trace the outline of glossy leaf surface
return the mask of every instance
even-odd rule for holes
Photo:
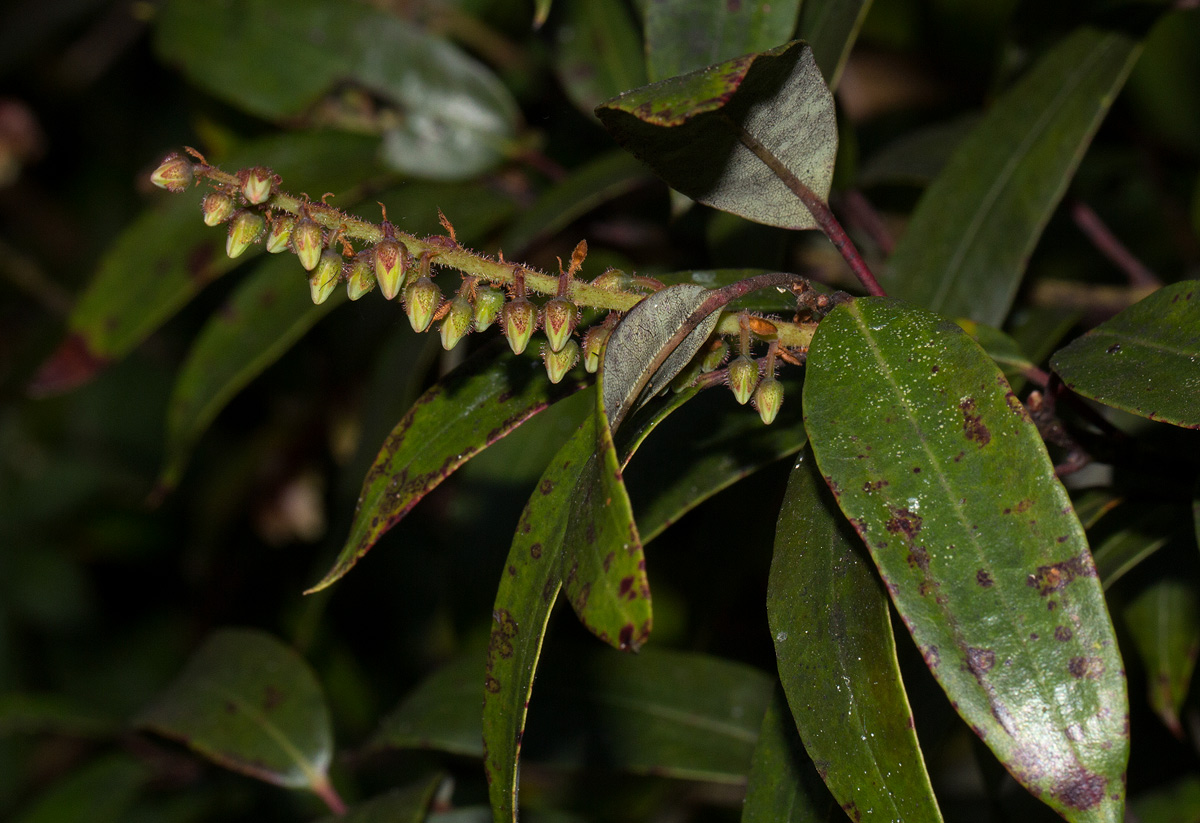
[[[1191,580],[1167,579],[1153,584],[1139,594],[1125,609],[1124,613],[1130,633],[1147,670],[1149,700],[1152,708],[1177,737],[1184,738],[1180,718],[1200,650],[1200,599]]]
[[[180,195],[167,200],[159,207],[145,212],[120,234],[101,260],[95,276],[80,297],[68,321],[68,339],[38,377],[39,391],[65,391],[88,379],[102,364],[125,356],[209,283],[249,257],[230,260],[224,253],[224,234],[204,225],[195,197]],[[343,191],[378,171],[373,159],[376,141],[357,136],[327,132],[288,134],[246,143],[222,162],[229,168],[267,164],[298,190],[320,187],[320,191]],[[91,367],[64,371],[78,357]]]
[[[740,141],[739,128],[757,140],[820,199],[828,196],[838,142],[833,101],[807,45],[792,43],[758,54],[749,55],[624,93],[599,107],[596,114],[616,140],[677,190],[695,200],[760,223],[794,229],[816,227],[811,214],[772,170]]]
[[[913,718],[899,670],[886,595],[872,571],[870,559],[823,482],[810,451],[806,450],[792,471],[777,525],[767,602],[768,620],[775,647],[781,681],[804,745],[830,791],[851,817],[879,815],[881,819],[935,821],[942,820],[913,726]]]
[[[1034,425],[987,355],[958,326],[929,313],[886,298],[870,298],[839,306],[820,324],[809,354],[804,400],[806,424],[819,467],[843,511],[869,548],[895,604],[932,671],[960,713],[1017,780],[1070,821],[1119,821],[1123,813],[1124,771],[1128,753],[1127,703],[1122,663],[1086,539]]]
[[[793,38],[800,0],[747,0],[735,3],[696,3],[689,0],[657,0],[648,4],[644,15],[647,74],[652,82],[697,70],[738,56],[771,49]]]
[[[189,661],[182,673],[160,697],[136,719],[136,725],[182,742],[218,764],[276,785],[320,791],[328,784],[326,773],[332,757],[331,721],[320,686],[305,661],[291,649],[263,631],[227,628],[211,635]]]
[[[1166,286],[1080,337],[1054,355],[1051,364],[1069,388],[1085,396],[1137,415],[1190,428],[1200,428],[1200,281],[1190,280]]]
[[[1030,255],[1098,127],[1138,56],[1140,45],[1121,32],[1082,28],[1062,41],[1001,96],[967,138],[963,140],[940,175],[925,192],[880,281],[888,293],[950,316],[962,316],[994,326],[1001,325],[1011,306]]]
[[[836,89],[846,61],[857,37],[858,32],[872,5],[872,0],[806,0],[802,3],[797,37],[810,45],[817,63],[830,88]]]
[[[581,384],[568,380],[556,385],[546,380],[543,367],[537,361],[503,352],[497,356],[495,347],[476,355],[423,394],[390,433],[365,478],[351,532],[332,569],[309,591],[318,591],[339,579],[424,497],[467,460],[558,399],[578,389]]]
[[[777,691],[767,708],[755,750],[747,783],[745,802],[741,819],[742,823],[828,823],[841,817],[842,813],[821,781],[798,736],[785,697]]]
[[[214,314],[195,342],[176,382],[168,411],[165,465],[159,482],[168,488],[175,486],[195,442],[229,400],[288,349],[331,309],[345,301],[345,290],[339,289],[321,305],[314,305],[308,291],[298,279],[298,262],[289,254],[265,261],[238,288],[224,307]]]

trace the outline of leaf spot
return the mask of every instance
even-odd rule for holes
[[[964,419],[963,426],[964,433],[967,438],[979,444],[981,448],[989,444],[992,435],[979,414],[975,413],[976,405],[975,398],[967,397],[962,400],[960,404]]]

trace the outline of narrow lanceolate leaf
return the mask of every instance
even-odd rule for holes
[[[1116,31],[1082,28],[1058,44],[997,102],[956,151],[943,171],[925,192],[880,281],[889,293],[953,317],[963,316],[998,327],[1008,313],[1029,256],[1096,131],[1136,60],[1141,45],[1133,38]]]
[[[647,73],[652,82],[693,71],[737,56],[771,49],[792,38],[800,5],[799,0],[747,0],[735,3],[696,3],[691,0],[657,0],[647,6],[645,14],[645,32]]]
[[[326,588],[342,576],[424,497],[467,460],[552,403],[578,389],[580,384],[568,380],[556,385],[548,383],[538,362],[505,353],[495,357],[495,350],[480,352],[422,395],[391,432],[365,478],[349,536],[333,567],[309,592]]]
[[[289,255],[264,262],[241,284],[225,306],[211,317],[194,344],[175,384],[168,411],[165,463],[159,483],[169,489],[176,485],[189,455],[197,440],[228,401],[287,350],[333,307],[344,301],[345,293],[340,290],[324,303],[314,306],[302,283],[297,281],[296,261]]]
[[[1136,647],[1144,662],[1147,671],[1149,700],[1152,708],[1175,735],[1183,740],[1180,715],[1191,681],[1200,647],[1200,599],[1191,580],[1167,579],[1151,585],[1137,596],[1124,610],[1124,615]]]
[[[830,88],[835,89],[861,26],[871,6],[871,0],[805,0],[802,6],[797,36],[811,46],[817,63]]]
[[[741,819],[742,823],[827,823],[843,815],[822,782],[796,733],[795,726],[784,695],[777,690],[764,716],[747,783],[745,800]]]
[[[214,633],[195,654],[175,682],[135,720],[138,726],[178,740],[218,764],[271,783],[292,788],[307,788],[322,794],[328,790],[327,770],[331,760],[333,743],[330,716],[318,682],[301,656],[266,633],[254,630],[230,629]]]
[[[838,142],[833,100],[808,47],[796,41],[758,54],[751,54],[624,93],[598,107],[595,113],[614,138],[674,188],[695,200],[760,223],[794,229],[815,228],[817,224],[805,206],[767,164],[742,143],[742,132],[759,142],[778,162],[823,200],[828,196]]]
[[[251,256],[249,252],[234,262],[224,252],[224,233],[205,227],[201,217],[198,191],[172,195],[161,207],[147,211],[125,228],[106,252],[95,275],[79,299],[68,321],[68,338],[44,366],[35,381],[34,390],[43,393],[66,391],[90,378],[102,365],[123,357],[211,282]],[[262,163],[271,167],[299,191],[305,188],[342,191],[371,176],[375,169],[375,140],[333,132],[294,133],[247,143],[224,162],[228,169]]]
[[[1068,387],[1085,396],[1141,416],[1189,428],[1200,428],[1200,281],[1190,280],[1164,287],[1077,339],[1054,355],[1051,365]]]
[[[841,507],[868,547],[895,604],[933,672],[960,713],[1018,781],[1070,821],[1120,821],[1123,813],[1124,771],[1128,755],[1127,701],[1122,662],[1085,536],[1032,421],[988,356],[955,324],[891,299],[869,298],[838,307],[821,322],[809,353],[804,399],[806,424],[819,467]]]
[[[774,639],[780,678],[805,747],[829,789],[846,813],[856,819],[940,821],[941,817],[914,729],[912,715],[900,674],[886,597],[872,570],[869,557],[823,483],[811,453],[804,454],[793,469],[777,525],[767,602],[769,626]]]

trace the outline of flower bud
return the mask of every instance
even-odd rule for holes
[[[611,329],[603,326],[594,326],[585,333],[582,349],[585,369],[588,373],[596,373],[600,365],[603,348],[611,333]]]
[[[710,342],[701,360],[701,371],[704,372],[712,371],[718,368],[724,360],[729,351],[729,344],[722,338],[718,337]]]
[[[213,227],[231,219],[235,210],[234,200],[225,193],[217,191],[212,191],[203,198],[202,205],[203,220],[207,226]]]
[[[474,326],[477,331],[483,331],[492,325],[500,314],[505,303],[505,298],[503,292],[491,287],[481,287],[476,290],[476,296],[474,308]]]
[[[759,380],[759,374],[758,365],[746,355],[740,355],[728,366],[728,383],[734,394],[735,398],[739,404],[745,404],[750,398]]]
[[[258,240],[264,230],[265,221],[258,213],[242,210],[235,215],[230,223],[226,246],[227,255],[231,258],[237,258],[254,242]]]
[[[291,239],[293,247],[302,265],[306,270],[311,271],[316,267],[320,259],[324,245],[323,232],[321,226],[310,218],[304,217],[297,221],[292,231]]]
[[[314,303],[318,305],[326,301],[333,291],[340,279],[342,268],[342,258],[340,254],[331,249],[326,249],[319,256],[318,262],[309,276],[310,294]]]
[[[769,376],[760,383],[754,394],[754,404],[757,409],[764,424],[770,425],[777,416],[783,402],[784,392],[782,384],[775,378]]]
[[[255,167],[246,172],[244,181],[242,185],[242,193],[249,203],[255,205],[266,202],[271,196],[273,185],[273,175],[268,169],[261,167]]]
[[[593,279],[590,285],[603,289],[611,291],[624,291],[629,289],[632,283],[632,278],[624,272],[616,269],[608,269],[600,275]]]
[[[394,299],[402,288],[407,264],[407,256],[405,247],[398,241],[391,237],[387,237],[375,246],[375,276],[380,286],[381,293],[388,300]]]
[[[580,355],[580,347],[574,339],[568,339],[560,350],[556,352],[548,345],[543,346],[541,353],[550,381],[555,384],[559,383],[576,363]]]
[[[273,217],[265,243],[266,249],[269,253],[275,254],[287,250],[292,233],[296,223],[295,217],[289,214],[281,214]]]
[[[183,191],[193,182],[194,176],[192,163],[178,153],[172,153],[165,158],[151,176],[151,182],[155,185],[168,191],[177,193]]]
[[[457,344],[470,330],[473,319],[474,309],[465,296],[458,294],[453,299],[447,313],[441,322],[440,331],[441,343],[446,351],[453,349]]]
[[[527,299],[522,297],[510,301],[503,306],[502,313],[503,329],[512,351],[516,354],[521,354],[525,349],[537,325],[538,315],[536,307]]]
[[[578,313],[575,305],[569,300],[563,297],[555,297],[548,301],[543,308],[543,328],[552,351],[557,352],[562,350],[573,331],[577,322]]]
[[[347,286],[347,293],[350,300],[355,301],[375,288],[376,284],[373,255],[372,251],[368,249],[360,252],[354,257],[344,272]]]
[[[428,277],[421,277],[406,288],[404,296],[405,310],[413,330],[419,333],[427,330],[430,325],[442,298],[440,291],[434,282]]]

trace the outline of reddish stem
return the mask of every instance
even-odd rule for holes
[[[1091,207],[1081,201],[1075,201],[1071,207],[1071,216],[1077,226],[1088,238],[1097,249],[1126,275],[1130,284],[1136,286],[1161,287],[1162,281],[1126,248]]]
[[[347,807],[328,778],[316,782],[311,786],[312,790],[327,806],[335,816],[342,816],[346,813]]]

